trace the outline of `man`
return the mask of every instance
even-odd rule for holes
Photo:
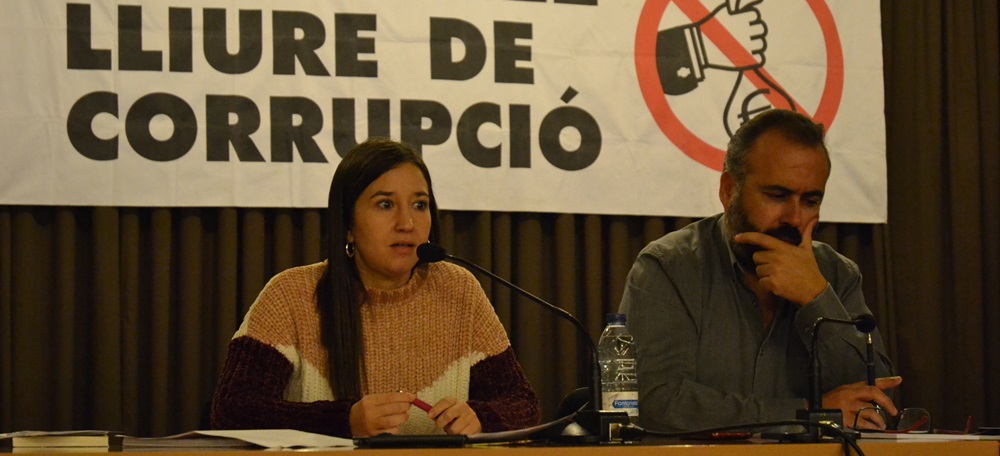
[[[851,319],[870,312],[862,296],[861,278],[857,265],[828,246],[812,239],[830,170],[830,159],[824,142],[822,126],[792,111],[770,110],[755,117],[737,130],[728,147],[719,193],[725,212],[699,221],[650,243],[640,254],[629,273],[621,307],[637,346],[640,424],[649,429],[665,431],[692,430],[795,418],[796,410],[808,408],[811,340],[814,321],[821,317]],[[821,362],[822,408],[842,409],[845,425],[861,428],[884,428],[884,420],[876,413],[860,410],[877,403],[893,416],[898,411],[883,390],[899,385],[902,379],[894,376],[877,330],[873,333],[878,379],[875,386],[866,386],[866,337],[850,325],[822,324],[817,344]]]

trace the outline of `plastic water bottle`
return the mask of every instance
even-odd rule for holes
[[[636,422],[638,418],[638,385],[636,371],[635,350],[632,336],[628,332],[625,326],[626,315],[618,313],[611,313],[606,316],[606,326],[598,342],[598,356],[601,372],[602,409],[627,412],[632,422]]]

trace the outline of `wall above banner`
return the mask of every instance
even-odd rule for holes
[[[676,216],[702,216],[722,211],[717,194],[724,147],[733,131],[755,114],[774,107],[799,111],[825,124],[833,167],[824,202],[823,221],[885,223],[887,215],[881,44],[878,2],[719,0],[575,0],[470,2],[466,0],[342,0],[336,1],[188,0],[106,1],[5,0],[0,25],[0,97],[0,205],[324,207],[333,171],[345,152],[368,136],[388,136],[414,145],[427,160],[442,209]]]

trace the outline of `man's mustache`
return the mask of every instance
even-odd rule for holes
[[[788,224],[784,224],[766,231],[763,233],[793,245],[800,245],[802,241],[802,234],[794,227]]]

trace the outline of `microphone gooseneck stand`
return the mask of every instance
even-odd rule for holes
[[[796,418],[803,421],[833,425],[840,429],[844,429],[843,414],[840,409],[826,409],[822,407],[821,368],[821,364],[817,346],[819,330],[824,323],[831,323],[855,326],[857,330],[863,333],[871,333],[876,327],[874,316],[867,314],[862,314],[855,319],[848,320],[824,317],[819,318],[813,323],[811,338],[811,349],[809,378],[810,382],[808,409],[798,409]],[[799,440],[806,442],[817,442],[830,433],[824,433],[828,428],[813,426]],[[835,436],[855,439],[857,435],[855,430]]]
[[[622,427],[631,423],[627,413],[601,410],[601,379],[597,348],[583,324],[570,313],[537,297],[507,280],[471,262],[447,253],[443,247],[435,244],[426,243],[418,246],[417,253],[421,262],[430,263],[447,260],[484,274],[573,324],[585,344],[590,356],[590,397],[589,407],[575,412],[574,421],[587,432],[588,436],[574,437],[573,440],[582,443],[605,443],[621,440],[619,433]]]

